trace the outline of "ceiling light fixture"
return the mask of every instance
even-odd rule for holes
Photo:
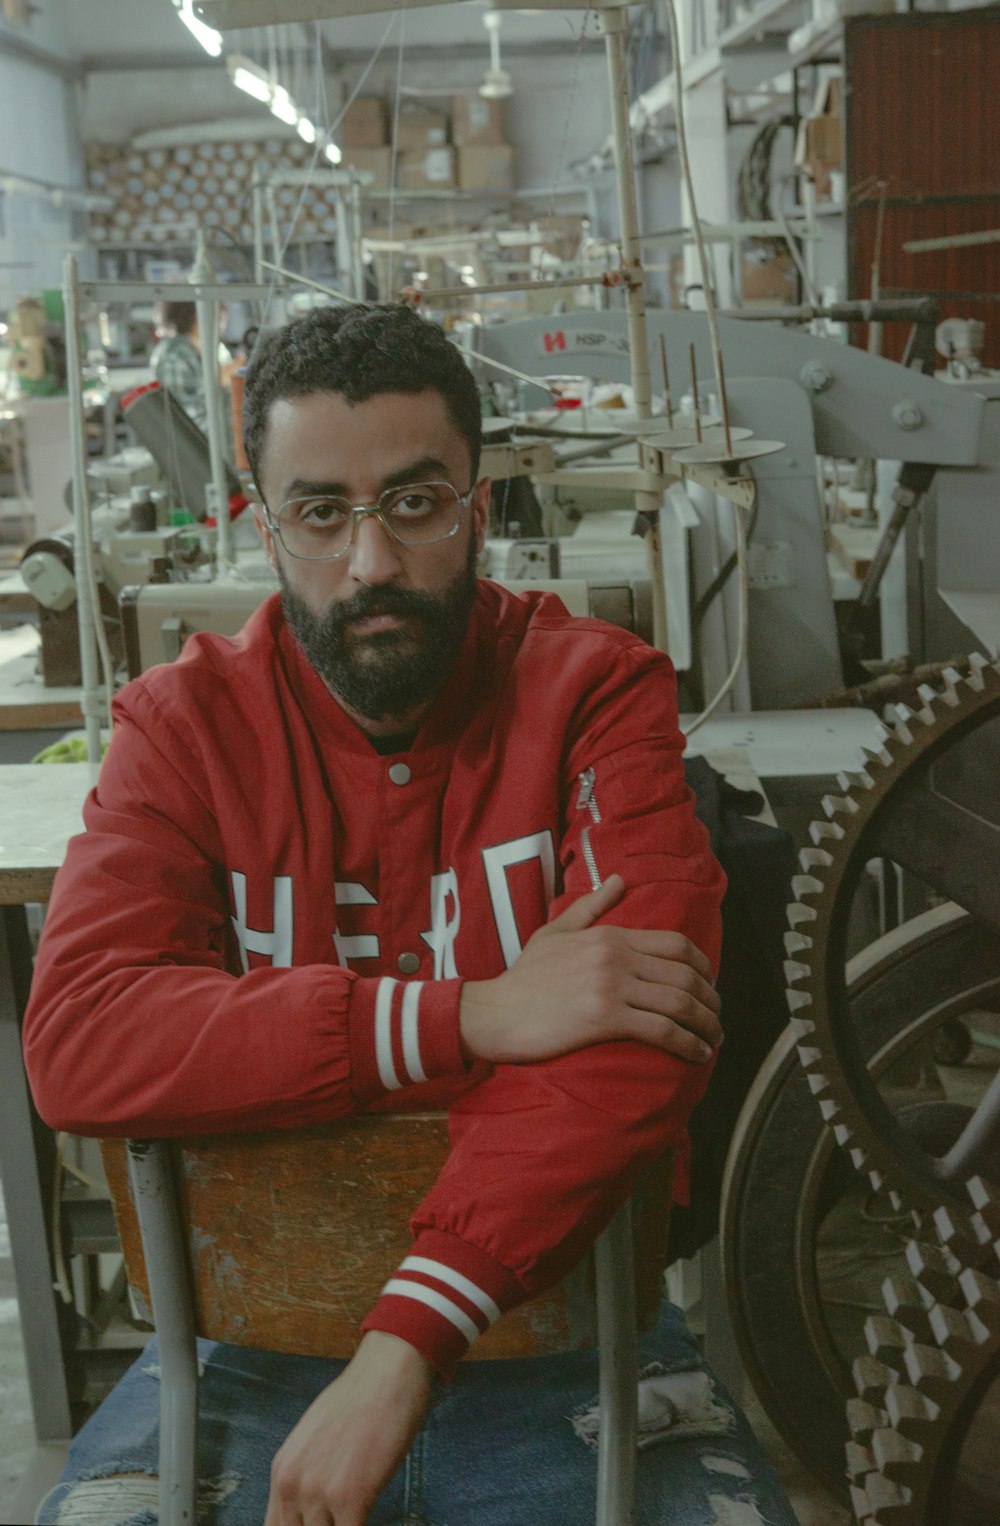
[[[273,89],[268,75],[251,60],[243,55],[229,55],[226,61],[228,70],[232,83],[238,88],[259,101],[270,104]]]
[[[196,17],[193,10],[193,0],[172,0],[182,22],[192,35],[210,56],[217,57],[222,53],[223,39],[221,33]]]

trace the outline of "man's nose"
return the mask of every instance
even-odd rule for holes
[[[359,518],[355,525],[354,537],[349,554],[349,564],[351,573],[356,580],[368,586],[373,586],[391,581],[398,577],[401,565],[398,544],[389,534],[375,515],[369,514]]]

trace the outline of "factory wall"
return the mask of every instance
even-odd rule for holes
[[[4,175],[29,177],[71,187],[84,187],[84,176],[74,86],[52,68],[0,47],[0,310],[8,308],[21,291],[60,286],[63,255],[82,231],[82,216],[54,204],[49,194],[4,189]],[[51,2],[32,20],[31,39],[53,52],[61,53],[61,38]]]

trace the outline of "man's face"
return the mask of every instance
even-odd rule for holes
[[[475,591],[475,558],[483,543],[488,519],[489,484],[481,481],[454,537],[427,545],[405,546],[390,537],[376,518],[366,517],[357,524],[351,549],[339,560],[307,561],[292,557],[265,526],[261,528],[268,554],[280,577],[286,618],[313,666],[339,699],[374,729],[392,729],[392,721],[409,721],[429,705],[451,672],[464,636]],[[260,481],[271,516],[277,520],[286,501],[319,493],[338,495],[355,504],[373,504],[385,487],[425,481],[448,481],[463,495],[472,487],[470,451],[439,393],[431,388],[420,394],[382,393],[353,406],[337,393],[325,393],[280,400],[271,406]]]

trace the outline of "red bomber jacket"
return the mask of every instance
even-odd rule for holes
[[[571,617],[551,594],[514,595],[483,581],[455,671],[408,752],[380,756],[311,668],[284,622],[278,594],[267,601],[234,639],[198,634],[175,663],[151,669],[118,695],[114,739],[57,882],[44,929],[24,1031],[26,1062],[40,1113],[53,1127],[84,1134],[148,1137],[306,1126],[365,1110],[449,1107],[452,1146],[445,1169],[412,1218],[413,1248],[364,1324],[406,1338],[445,1373],[497,1315],[559,1280],[582,1255],[651,1159],[679,1140],[711,1070],[637,1042],[603,1043],[540,1064],[467,1065],[459,1039],[461,979],[491,979],[511,965],[534,930],[616,870],[629,890],[606,920],[622,926],[681,930],[718,965],[723,878],[684,782],[672,667],[666,657],[615,626]]]

